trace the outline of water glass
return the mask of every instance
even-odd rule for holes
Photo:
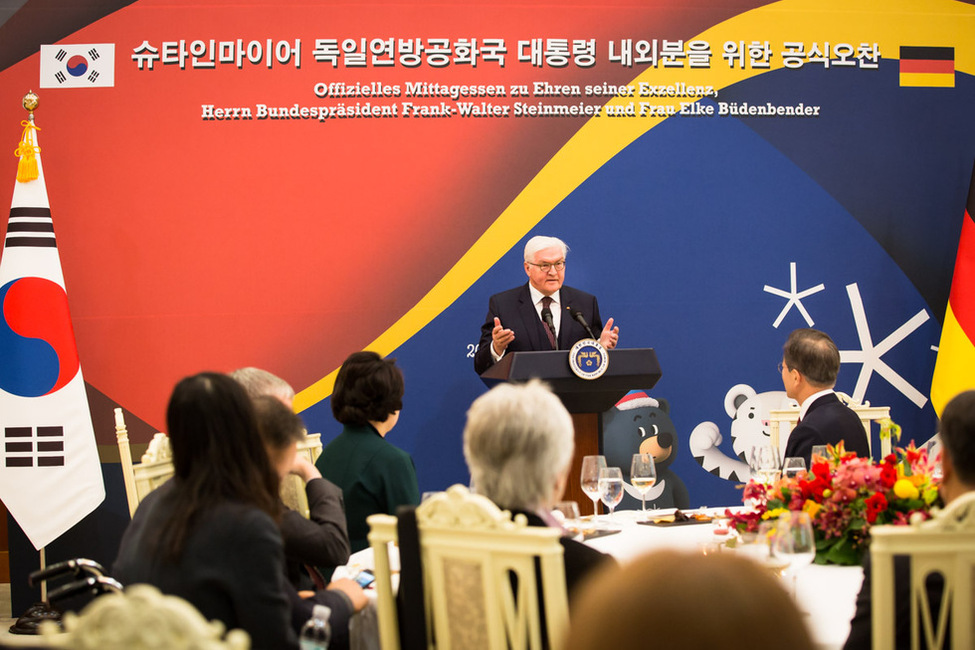
[[[810,564],[815,559],[815,539],[811,519],[808,513],[800,511],[789,511],[784,513],[776,520],[775,531],[771,540],[771,550],[774,557],[782,560],[788,564],[787,572],[792,575],[792,595],[796,597],[797,574],[801,568]]]
[[[598,481],[600,501],[610,510],[608,518],[612,520],[613,512],[622,499],[623,493],[623,487],[622,472],[620,468],[616,467],[609,467],[600,469]]]

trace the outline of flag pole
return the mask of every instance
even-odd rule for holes
[[[39,550],[39,569],[42,570],[46,568],[46,547],[41,547]],[[47,581],[42,579],[40,586],[40,601],[47,603]]]
[[[31,90],[22,98],[22,105],[28,112],[28,119],[21,124],[25,127],[20,144],[15,153],[19,158],[17,176],[17,182],[27,182],[39,178],[37,160],[37,154],[40,149],[36,144],[33,131],[38,130],[34,123],[34,110],[39,106],[39,97]],[[46,546],[42,546],[39,550],[39,570],[46,569]],[[47,603],[47,586],[46,581],[41,581],[40,588],[40,598],[42,602]]]

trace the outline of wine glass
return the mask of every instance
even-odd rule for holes
[[[562,519],[565,522],[573,521],[579,519],[580,513],[578,505],[576,501],[561,501],[556,503],[553,511],[561,514]]]
[[[811,462],[814,463],[818,461],[827,461],[827,445],[814,445],[811,449]]]
[[[794,478],[801,472],[806,470],[804,458],[800,457],[788,457],[784,460],[783,467],[783,475],[787,478]]]
[[[607,466],[605,457],[600,455],[583,456],[581,468],[581,487],[583,491],[593,502],[594,516],[598,514],[597,509],[597,504],[600,498],[600,492],[598,483],[599,477],[599,471]]]
[[[623,489],[622,472],[620,468],[616,467],[605,467],[599,470],[598,482],[600,499],[605,506],[609,508],[609,519],[612,520],[615,508],[621,500],[623,495]]]
[[[656,481],[656,473],[654,461],[652,455],[648,453],[636,453],[632,457],[630,476],[630,482],[633,487],[640,492],[641,498],[643,520],[647,518],[645,499],[647,492],[652,488]]]
[[[775,531],[771,540],[771,551],[773,556],[789,563],[787,571],[792,575],[792,596],[796,599],[797,574],[801,568],[810,564],[815,559],[815,539],[811,519],[808,513],[800,511],[789,511],[784,513],[777,519]]]
[[[773,483],[777,480],[781,466],[781,461],[778,448],[770,445],[760,445],[752,448],[749,458],[749,465],[752,471],[754,477],[764,484],[769,485]]]
[[[574,536],[584,535],[584,531],[580,521],[580,511],[577,501],[561,501],[556,503],[553,509],[553,516],[559,520],[563,528]]]

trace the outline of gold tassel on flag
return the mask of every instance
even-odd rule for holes
[[[16,180],[20,182],[29,182],[38,178],[37,155],[40,151],[40,147],[35,144],[34,131],[40,129],[34,125],[33,111],[38,105],[38,96],[31,91],[22,100],[24,108],[29,111],[28,119],[21,122],[24,129],[20,143],[14,154],[19,157]]]

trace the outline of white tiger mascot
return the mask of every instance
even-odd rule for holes
[[[797,406],[796,402],[788,398],[783,390],[758,393],[748,385],[738,384],[731,388],[725,396],[724,405],[728,416],[732,418],[731,427],[732,446],[737,457],[728,456],[719,447],[723,439],[718,425],[708,421],[698,424],[690,434],[688,446],[692,454],[703,469],[726,480],[745,482],[751,478],[751,472],[747,462],[747,455],[754,446],[768,445],[770,440],[769,410],[792,408]],[[788,436],[780,436],[780,452],[784,452]]]

